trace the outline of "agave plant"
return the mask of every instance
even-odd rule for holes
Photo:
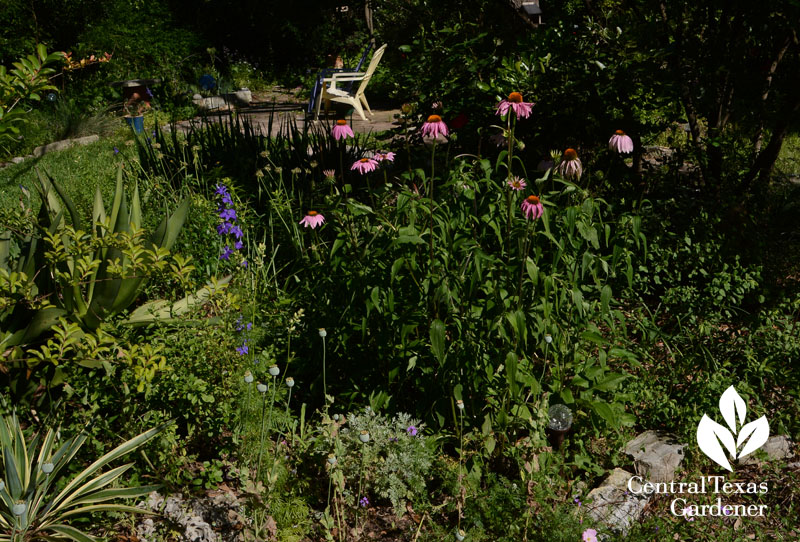
[[[0,542],[20,542],[32,540],[91,542],[96,538],[70,525],[69,520],[74,517],[108,511],[142,513],[141,509],[128,505],[108,502],[120,499],[140,497],[160,488],[160,486],[146,486],[130,488],[109,487],[134,464],[129,463],[101,473],[102,469],[115,460],[137,449],[162,431],[166,424],[147,431],[123,443],[101,457],[67,482],[67,467],[88,437],[84,433],[66,441],[56,448],[57,432],[50,428],[43,439],[38,432],[27,443],[16,414],[0,419],[0,445],[2,449],[3,476],[0,480]]]
[[[189,198],[182,201],[172,215],[165,217],[158,228],[149,236],[143,237],[141,205],[138,186],[134,190],[129,209],[120,171],[117,176],[116,189],[110,211],[106,211],[99,189],[95,195],[91,226],[87,231],[74,205],[57,182],[51,178],[39,175],[42,204],[38,217],[39,232],[22,239],[21,253],[13,270],[9,265],[11,235],[9,231],[0,235],[0,277],[5,285],[17,280],[16,294],[28,293],[26,299],[46,299],[48,303],[38,306],[22,302],[0,307],[0,348],[29,343],[56,324],[62,316],[78,322],[84,329],[97,329],[105,319],[126,309],[134,302],[145,282],[147,273],[120,274],[119,269],[129,268],[140,259],[146,265],[163,258],[174,243],[185,221],[190,203]],[[83,237],[97,248],[87,251],[70,251]],[[52,255],[55,246],[62,250],[54,264]],[[119,246],[118,240],[128,240],[129,247]],[[72,224],[67,227],[65,213],[70,216]]]

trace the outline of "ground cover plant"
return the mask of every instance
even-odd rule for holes
[[[92,145],[54,153],[0,170],[0,315],[1,443],[0,538],[25,541],[45,532],[60,539],[189,540],[355,540],[724,540],[797,538],[797,467],[792,458],[736,466],[730,475],[695,447],[699,419],[719,411],[720,396],[733,384],[750,417],[766,416],[770,434],[799,438],[800,380],[794,362],[800,354],[795,113],[787,74],[798,61],[798,44],[785,20],[797,7],[789,2],[760,14],[749,7],[674,5],[569,2],[551,11],[549,23],[533,30],[516,10],[490,11],[488,2],[477,2],[458,15],[449,4],[373,2],[376,39],[387,37],[398,54],[382,82],[403,103],[395,130],[381,134],[357,134],[345,117],[312,124],[281,120],[273,105],[265,130],[242,114],[208,116],[186,127],[162,125],[154,114],[143,134],[120,131]],[[664,429],[686,446],[676,481],[722,473],[739,483],[766,483],[768,492],[731,495],[730,505],[767,505],[764,517],[675,515],[668,495],[656,495],[625,534],[596,518],[591,490],[616,468],[634,469],[624,447],[637,433]],[[759,84],[739,78],[745,64],[772,58]],[[707,33],[732,43],[728,55],[715,44],[705,57],[696,46]],[[100,466],[136,447],[129,464],[98,474]],[[550,407],[568,410],[565,434]],[[745,37],[736,29],[746,15],[753,30]],[[303,27],[288,17],[284,37]],[[502,26],[526,31],[510,41]],[[170,12],[158,2],[141,14]],[[715,61],[721,78],[707,73]]]

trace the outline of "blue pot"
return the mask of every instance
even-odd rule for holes
[[[136,117],[124,117],[127,123],[133,130],[135,134],[139,134],[143,133],[144,129],[144,116],[138,116]]]

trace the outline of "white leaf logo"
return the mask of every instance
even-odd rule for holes
[[[769,436],[769,425],[767,420],[764,416],[748,424],[744,425],[747,410],[745,402],[736,391],[732,385],[722,395],[719,402],[719,408],[723,418],[730,430],[710,418],[704,414],[697,428],[697,443],[701,450],[712,460],[727,470],[733,471],[727,456],[733,459],[741,458],[760,448],[767,440]]]

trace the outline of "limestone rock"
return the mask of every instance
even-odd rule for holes
[[[634,523],[638,521],[650,499],[650,496],[634,494],[628,490],[628,483],[633,474],[617,467],[603,482],[600,486],[592,490],[587,497],[587,513],[593,520],[606,524],[613,530],[625,536]],[[636,483],[632,483],[632,489],[638,492],[641,486]]]
[[[750,464],[754,464],[759,462],[759,452],[765,453],[768,460],[772,461],[792,458],[794,455],[792,451],[793,443],[789,437],[784,435],[775,435],[768,438],[767,442],[757,451],[739,460],[739,464],[745,465]]]
[[[88,136],[73,139],[69,139],[58,141],[45,145],[34,148],[33,153],[34,157],[39,157],[49,152],[58,151],[77,145],[86,145],[98,141],[99,137],[96,133]]]
[[[668,482],[674,479],[675,472],[684,458],[683,449],[686,445],[680,443],[672,436],[666,433],[649,430],[639,435],[629,442],[625,449],[625,453],[632,456],[637,474],[652,482]]]

